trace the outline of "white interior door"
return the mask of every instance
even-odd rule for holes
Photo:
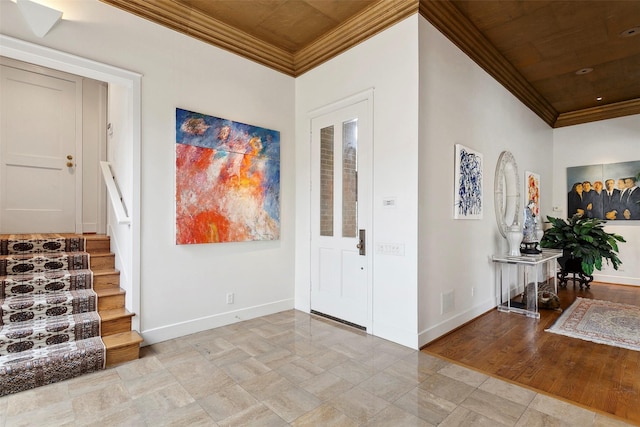
[[[372,135],[368,99],[312,119],[312,177],[311,296],[311,310],[366,328],[370,327],[371,299],[371,207]]]
[[[76,192],[79,185],[78,181],[76,148],[81,137],[81,84],[78,80],[62,78],[2,65],[0,79],[0,233],[58,232],[76,232]]]

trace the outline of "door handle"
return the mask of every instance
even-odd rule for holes
[[[71,162],[67,162],[66,165],[68,167],[72,167],[75,165]]]
[[[364,256],[366,255],[366,230],[364,229],[360,229],[359,232],[359,240],[357,245],[356,246],[359,250],[359,255]]]

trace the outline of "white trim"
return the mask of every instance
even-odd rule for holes
[[[84,89],[82,79],[74,76],[76,97],[75,102],[76,113],[75,132],[75,157],[73,160],[75,167],[75,221],[74,228],[76,233],[83,234],[83,156],[83,141],[84,137],[83,122],[84,116],[83,97]]]
[[[310,111],[307,114],[309,121],[315,118],[363,101],[369,101],[369,109],[368,113],[371,113],[372,133],[373,131],[373,110],[374,88],[372,87],[337,101]]]
[[[415,332],[407,332],[407,331],[389,324],[383,324],[379,323],[375,325],[376,337],[382,338],[415,350],[419,350],[418,342],[419,338]]]
[[[98,144],[98,157],[100,161],[106,160],[107,144],[107,119],[108,115],[107,111],[108,103],[108,85],[100,85],[99,92],[100,92],[99,113],[100,120],[98,122],[100,138]],[[98,202],[97,211],[98,209],[96,229],[94,231],[100,234],[106,234],[107,222],[107,202],[106,187],[100,185],[97,190],[98,194],[97,198]]]
[[[0,55],[70,73],[110,83],[114,83],[133,88],[141,78],[141,74],[63,52],[0,34]]]
[[[481,315],[493,309],[496,309],[496,305],[493,300],[495,299],[492,297],[477,305],[448,319],[418,333],[418,346],[419,348],[451,331],[457,327],[476,318]]]
[[[599,274],[594,271],[593,278],[594,276],[594,281],[614,284],[636,286],[640,286],[640,278],[633,277],[627,276],[618,276],[603,274]]]
[[[133,328],[140,330],[140,286],[140,249],[141,245],[140,216],[140,208],[141,140],[141,74],[91,60],[10,37],[0,34],[0,55],[10,58],[89,78],[123,86],[129,89],[131,114],[132,132],[131,136],[133,164],[132,179],[133,203],[130,214],[131,222],[130,230],[132,243],[131,254],[131,272],[121,272],[131,279],[132,307],[126,307],[138,315],[133,318]]]
[[[246,320],[252,319],[288,310],[294,309],[293,299],[287,299],[219,314],[212,315],[142,331],[141,332],[144,337],[144,345],[149,345],[161,342],[195,333],[220,327]]]

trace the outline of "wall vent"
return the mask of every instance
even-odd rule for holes
[[[445,293],[441,293],[441,314],[445,314],[453,311],[455,307],[455,303],[454,292],[452,289],[452,291]]]

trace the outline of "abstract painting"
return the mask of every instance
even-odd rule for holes
[[[482,219],[483,209],[483,158],[482,154],[460,144],[455,144],[455,183],[454,206],[454,219]]]
[[[176,113],[176,244],[185,244],[278,240],[280,235],[280,132],[177,108]]]
[[[529,201],[533,201],[534,205],[533,209],[533,213],[536,217],[539,216],[540,208],[540,176],[537,174],[532,172],[526,171],[525,174],[525,178],[527,194],[526,204],[529,205]]]
[[[596,218],[613,221],[630,221],[635,225],[640,225],[640,207],[640,190],[637,185],[640,180],[640,160],[607,164],[587,165],[567,168],[567,216],[571,217],[577,214],[583,217]]]

